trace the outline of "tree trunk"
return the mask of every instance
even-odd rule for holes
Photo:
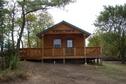
[[[12,25],[11,32],[12,44],[12,49],[16,48],[13,46],[15,46],[14,43],[14,20],[15,22],[14,17],[15,14],[14,13],[14,8],[13,7],[12,16]]]
[[[23,42],[21,38],[21,43],[23,49],[24,47]]]
[[[28,47],[31,48],[30,39],[30,33],[28,29],[28,38],[27,36],[28,40]]]
[[[3,35],[2,33],[1,42],[1,53],[3,53],[3,49],[4,51],[3,47],[4,48],[3,44],[4,46]]]
[[[4,46],[3,47],[4,44],[4,34],[3,36],[4,32],[4,29],[2,27],[1,34],[1,53],[3,53],[4,49],[3,50]],[[2,20],[2,22],[3,22],[3,21]]]
[[[19,37],[17,41],[17,47],[16,45],[18,56],[19,54],[20,44],[23,33],[25,25],[25,12],[24,3],[22,6],[22,23],[21,30],[19,34]],[[25,0],[22,1],[25,3]]]
[[[36,42],[37,46],[35,47],[39,48],[39,41],[37,37]]]
[[[27,44],[28,48],[31,48],[30,37],[30,28],[29,27],[30,25],[27,20],[27,41],[28,43]]]

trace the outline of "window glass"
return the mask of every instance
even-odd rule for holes
[[[73,40],[67,40],[67,48],[72,48],[73,46]]]
[[[61,39],[54,39],[54,48],[61,48]]]

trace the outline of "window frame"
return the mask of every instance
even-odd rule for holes
[[[66,47],[69,48],[74,48],[74,40],[72,39],[67,39],[66,42]],[[68,41],[71,41],[72,45],[73,46],[69,46]],[[70,45],[71,45],[71,44],[70,43]]]
[[[61,48],[62,42],[61,38],[55,38],[53,41],[53,48]],[[56,43],[56,39],[57,40],[59,40],[59,43]],[[58,41],[57,41],[57,42],[58,42]]]

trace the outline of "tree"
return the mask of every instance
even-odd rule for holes
[[[7,28],[7,21],[8,21],[6,17],[7,16],[9,12],[8,9],[7,9],[3,6],[7,3],[5,1],[1,0],[0,3],[0,44],[1,50],[0,48],[1,52],[3,52],[4,46],[4,42],[6,35],[9,31],[9,28]]]
[[[10,53],[8,53],[4,50],[7,49],[9,49],[11,46],[9,39],[10,27],[8,26],[10,26],[9,22],[10,24],[9,20],[11,19],[8,18],[9,14],[9,10],[4,6],[7,4],[5,1],[1,0],[0,3],[0,42],[1,50],[0,54],[1,58],[0,61],[2,61],[1,66],[0,70],[1,69],[4,70],[5,69],[11,66],[9,66],[10,64],[10,60],[12,64],[12,60],[14,62],[11,58],[11,60],[9,59],[10,57]]]
[[[101,46],[101,39],[98,33],[96,33],[92,35],[88,40],[89,41],[88,46],[92,47],[95,46]]]
[[[118,52],[115,54],[118,55],[121,59],[121,60],[123,64],[126,60],[126,4],[124,5],[108,6],[109,7],[105,6],[104,9],[100,14],[97,19],[95,23],[95,25],[102,34],[102,38],[104,42],[108,44],[109,45],[105,45],[113,49],[114,52]]]
[[[61,7],[66,5],[69,4],[69,3],[75,1],[73,0],[24,0],[22,1],[18,1],[19,4],[21,8],[22,14],[21,13],[22,19],[22,21],[21,30],[19,34],[19,37],[17,41],[17,50],[19,51],[20,46],[20,42],[22,37],[25,26],[26,20],[26,15],[27,15],[34,12],[41,10],[46,10],[51,7]]]
[[[37,17],[33,14],[30,14],[26,16],[26,21],[27,33],[27,47],[31,48],[30,35],[32,24],[32,23],[36,22]]]
[[[5,11],[4,6],[4,1],[2,0],[0,2],[0,40],[1,52],[3,52],[3,48],[4,40],[4,34],[3,36],[4,32],[4,13],[5,15],[4,9]]]
[[[117,59],[118,57],[118,52],[117,41],[115,40],[118,40],[117,36],[115,34],[108,32],[110,33],[105,33],[96,31],[94,35],[89,38],[89,42],[88,46],[92,46],[90,47],[95,46],[100,46],[102,49],[102,53],[104,56],[108,56],[108,57]]]
[[[11,32],[12,44],[12,49],[16,49],[15,48],[14,36],[14,32],[15,22],[15,11],[16,5],[15,7],[16,2],[13,2],[13,6],[11,10],[10,8],[10,12],[11,22]]]
[[[27,45],[27,47],[40,47],[39,40],[37,36],[35,35],[39,32],[42,31],[47,28],[48,28],[53,25],[53,21],[51,15],[47,12],[41,12],[39,13],[35,15],[36,14],[31,14],[26,16],[26,20],[29,21],[25,24],[27,24],[26,28],[27,30],[27,34],[24,35],[25,38],[23,38],[28,40],[25,42]]]
[[[28,38],[30,38],[31,38],[32,35],[36,36],[35,32],[36,33],[40,29],[38,28],[42,29],[40,31],[44,29],[43,27],[47,28],[51,23],[48,21],[51,21],[50,17],[48,17],[48,14],[44,13],[49,9],[47,8],[56,7],[63,7],[73,1],[75,0],[7,0],[7,2],[6,4],[4,0],[0,0],[0,49],[1,47],[0,51],[5,53],[2,58],[5,58],[4,61],[7,65],[7,67],[11,67],[11,69],[13,69],[17,67],[17,60],[19,55],[20,41],[23,45],[23,39],[21,38],[25,35],[24,31],[25,29],[28,30]],[[44,15],[39,19],[36,19],[38,20],[32,18],[32,14],[35,14],[39,16],[40,12],[43,12],[40,14]],[[7,49],[7,51],[4,51],[4,47],[8,48]],[[15,41],[15,36],[17,36],[17,41]],[[31,43],[30,44],[30,39],[29,40],[29,47]],[[15,52],[15,47],[18,50],[16,51]],[[26,24],[30,22],[30,24],[26,25]],[[34,39],[39,40],[36,38],[32,38]],[[36,47],[36,45],[37,43],[34,42]],[[29,32],[29,30],[31,31],[33,32]],[[37,29],[36,27],[37,25]],[[16,46],[15,44],[16,42]]]

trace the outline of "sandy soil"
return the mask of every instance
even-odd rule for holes
[[[26,80],[20,79],[16,79],[12,81],[0,82],[0,84],[126,84],[126,73],[122,71],[116,74],[116,72],[112,72],[115,70],[114,68],[108,69],[107,70],[105,66],[88,65],[78,64],[43,64],[40,62],[22,62],[21,65],[21,67],[27,72],[25,73],[30,75],[28,79]],[[109,71],[111,71],[112,74],[109,74]],[[120,75],[119,78],[116,76]],[[124,66],[125,68],[126,71],[126,66]],[[118,70],[115,71],[119,72],[118,71]]]

